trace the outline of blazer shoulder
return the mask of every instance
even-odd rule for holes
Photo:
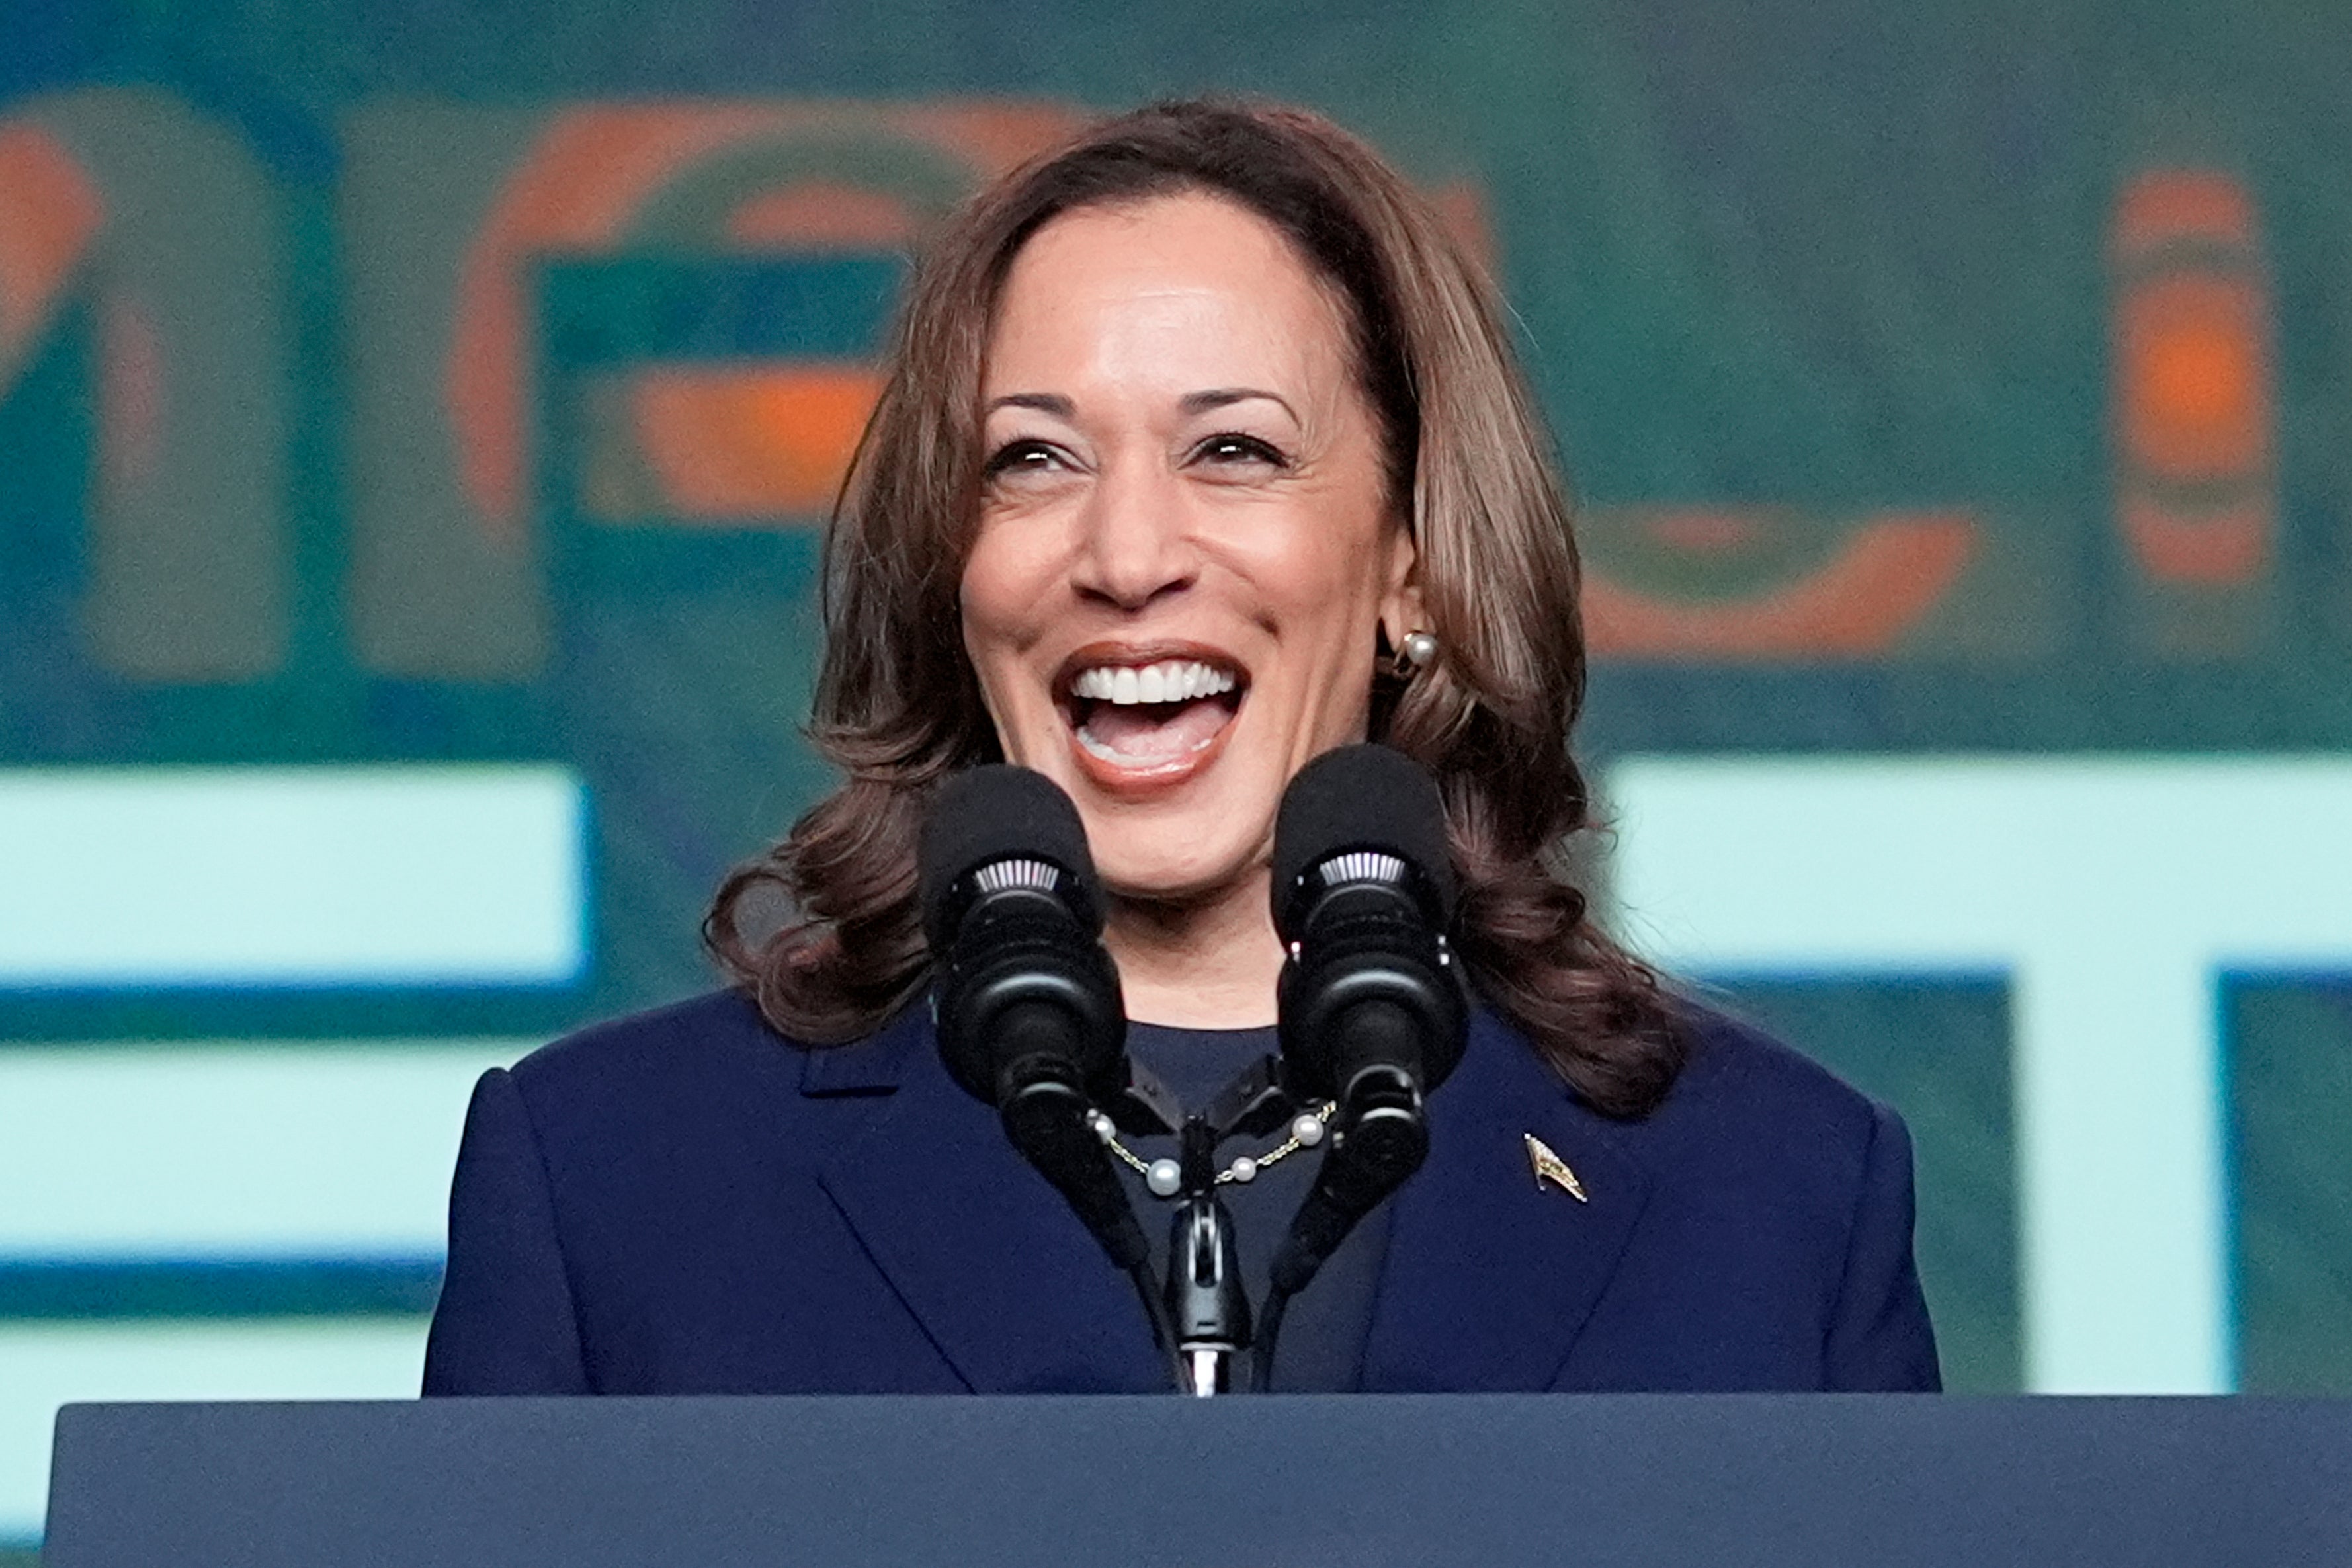
[[[697,1065],[712,1065],[737,1056],[782,1054],[796,1062],[806,1047],[771,1030],[750,998],[734,990],[719,990],[583,1027],[527,1054],[509,1070],[526,1093],[557,1093],[584,1080],[608,1081],[647,1073],[671,1074]]]
[[[758,1103],[787,1115],[803,1100],[889,1092],[932,1058],[927,1015],[920,1008],[909,1009],[868,1037],[838,1045],[814,1045],[774,1030],[748,996],[723,989],[583,1028],[524,1056],[510,1071],[521,1097],[538,1123],[623,1120],[662,1108],[740,1115]]]
[[[698,1124],[725,1125],[748,1115],[786,1113],[796,1102],[809,1048],[770,1029],[751,999],[732,991],[719,991],[588,1026],[529,1053],[509,1070],[530,1123],[542,1137],[567,1145],[583,1137],[593,1143],[650,1129],[681,1133]]]
[[[1843,1231],[1862,1194],[1891,1179],[1909,1186],[1909,1144],[1899,1116],[1814,1061],[1752,1024],[1717,1009],[1685,1001],[1680,1011],[1689,1037],[1687,1065],[1664,1101],[1648,1118],[1624,1128],[1629,1145],[1679,1178],[1727,1193],[1771,1194],[1770,1211],[1780,1221],[1828,1232]]]
[[[1822,1063],[1749,1022],[1696,1001],[1683,999],[1676,1009],[1689,1043],[1686,1064],[1659,1113],[1694,1115],[1711,1122],[1730,1119],[1867,1140],[1885,1108]]]

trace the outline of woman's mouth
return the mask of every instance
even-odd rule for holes
[[[1247,686],[1244,672],[1222,661],[1192,657],[1162,658],[1141,664],[1098,657],[1074,664],[1062,684],[1065,709],[1076,745],[1088,774],[1106,785],[1167,784],[1189,777],[1208,764],[1241,705]]]

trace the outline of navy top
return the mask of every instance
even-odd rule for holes
[[[994,1114],[948,1079],[921,1007],[860,1043],[810,1051],[775,1035],[740,995],[723,992],[590,1029],[483,1076],[470,1106],[453,1189],[448,1270],[426,1349],[426,1393],[1159,1392],[1168,1376],[1129,1281],[1003,1135]],[[1911,1152],[1901,1121],[1796,1053],[1731,1020],[1695,1013],[1691,1061],[1661,1107],[1642,1121],[1610,1121],[1582,1103],[1506,1022],[1480,1011],[1462,1066],[1430,1099],[1430,1161],[1394,1199],[1361,1349],[1360,1386],[1370,1391],[1934,1389],[1935,1343],[1913,1264]],[[1524,1138],[1533,1134],[1572,1169],[1584,1199],[1534,1179]]]

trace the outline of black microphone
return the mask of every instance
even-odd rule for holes
[[[1316,1179],[1276,1258],[1259,1336],[1259,1386],[1265,1386],[1282,1302],[1305,1286],[1360,1218],[1419,1169],[1429,1149],[1423,1099],[1454,1070],[1466,1044],[1468,1012],[1464,987],[1446,939],[1455,897],[1443,804],[1431,774],[1398,751],[1367,743],[1328,752],[1302,769],[1286,789],[1276,821],[1272,894],[1274,925],[1290,952],[1279,982],[1280,1043],[1287,1086],[1300,1099],[1336,1102],[1329,1143]]]
[[[1117,968],[1098,939],[1103,918],[1083,825],[1067,795],[1040,772],[1001,765],[973,768],[949,780],[933,804],[919,846],[919,884],[925,932],[936,962],[933,1001],[939,1043],[947,1070],[962,1088],[997,1110],[1013,1146],[1063,1195],[1118,1267],[1132,1274],[1143,1270],[1149,1254],[1143,1232],[1093,1120],[1095,1108],[1114,1103],[1126,1087],[1125,1017]]]

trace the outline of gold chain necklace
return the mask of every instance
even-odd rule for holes
[[[1260,1155],[1238,1156],[1214,1176],[1214,1185],[1246,1184],[1255,1180],[1259,1172],[1300,1151],[1321,1144],[1337,1104],[1328,1100],[1308,1112],[1303,1112],[1291,1122],[1288,1139]],[[1180,1193],[1182,1182],[1181,1163],[1170,1156],[1147,1162],[1119,1141],[1115,1124],[1108,1115],[1098,1111],[1089,1113],[1092,1129],[1118,1158],[1144,1177],[1146,1187],[1157,1197],[1172,1199]]]

